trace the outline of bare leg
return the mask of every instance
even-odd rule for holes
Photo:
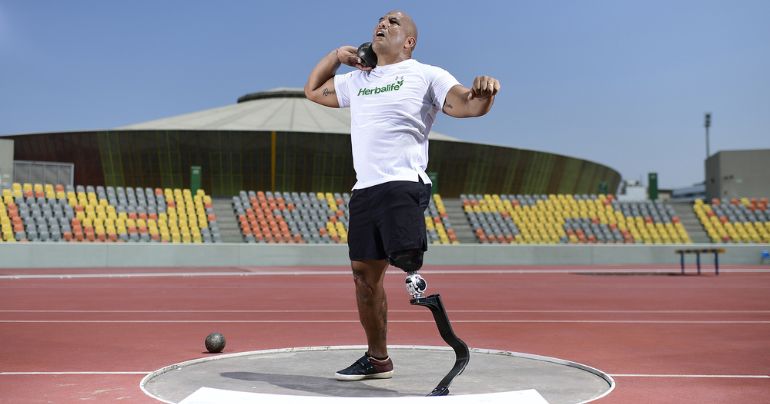
[[[383,283],[384,277],[388,264],[386,260],[368,260],[364,261],[351,261],[356,291],[356,297],[360,321],[367,336],[368,352],[373,357],[382,359],[388,356],[387,345],[387,301]]]

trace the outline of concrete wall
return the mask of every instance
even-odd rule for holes
[[[717,153],[706,159],[706,192],[708,198],[770,197],[770,149],[760,149],[758,150],[722,151]]]
[[[332,266],[349,267],[346,245],[321,245],[185,244],[173,245],[151,244],[111,244],[15,243],[11,244],[0,244],[0,268],[90,267],[187,267]],[[521,246],[499,245],[461,245],[457,246],[431,246],[426,256],[427,265],[553,265],[558,266],[624,264],[677,264],[680,260],[673,250],[683,247],[692,248],[696,246],[651,246],[623,245],[557,246],[533,245]],[[726,248],[727,252],[721,256],[720,262],[731,264],[759,264],[761,251],[769,249],[768,245],[709,245],[704,246]],[[712,263],[712,257],[701,258],[704,263]],[[687,261],[692,265],[695,257],[688,257]]]
[[[9,184],[13,182],[13,174],[14,146],[14,141],[9,139],[0,139],[0,184]]]

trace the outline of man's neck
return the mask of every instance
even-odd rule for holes
[[[406,60],[411,59],[411,56],[400,53],[393,55],[381,55],[383,56],[377,55],[378,59],[377,66],[384,66],[401,62]]]

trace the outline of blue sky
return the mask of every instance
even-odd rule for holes
[[[770,1],[616,0],[556,1],[396,1],[392,2],[244,1],[54,1],[0,0],[0,134],[109,128],[231,104],[242,94],[278,87],[301,87],[314,63],[329,50],[344,44],[356,45],[369,39],[379,16],[396,7],[412,14],[421,31],[415,59],[445,68],[467,86],[476,75],[485,74],[499,78],[503,86],[492,112],[483,118],[461,120],[441,115],[433,129],[469,141],[553,152],[596,161],[617,169],[628,180],[646,179],[647,172],[658,171],[661,187],[681,187],[702,181],[705,152],[703,113],[712,112],[711,151],[770,147]]]

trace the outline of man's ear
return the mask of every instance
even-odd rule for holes
[[[412,37],[408,37],[405,44],[405,47],[413,51],[416,46],[416,38]]]

